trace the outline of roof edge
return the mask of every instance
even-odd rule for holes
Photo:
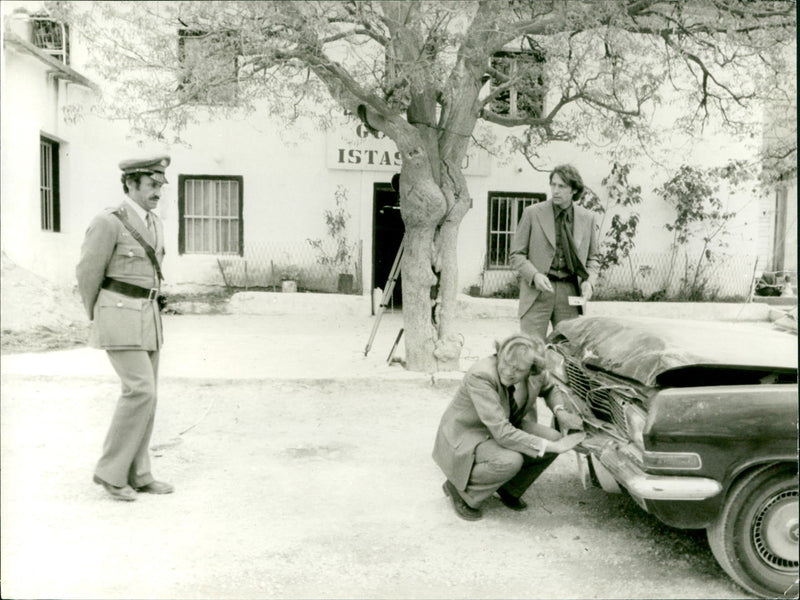
[[[83,86],[96,92],[100,90],[96,84],[70,67],[46,53],[33,44],[25,40],[15,33],[7,28],[3,33],[3,45],[9,44],[18,48],[32,55],[50,67],[57,72],[56,77],[69,80],[73,83]]]

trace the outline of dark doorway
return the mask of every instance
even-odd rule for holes
[[[374,183],[373,222],[373,264],[372,289],[379,287],[385,291],[390,272],[404,235],[404,224],[401,217],[399,205],[399,194],[395,191],[390,183]],[[401,278],[398,274],[391,300],[388,306],[398,308],[402,306]]]

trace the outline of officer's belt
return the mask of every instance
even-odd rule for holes
[[[150,300],[157,300],[160,291],[156,288],[146,288],[124,282],[111,278],[106,277],[103,281],[101,287],[108,290],[128,296],[136,298],[146,298]]]

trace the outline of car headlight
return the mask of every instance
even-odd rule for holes
[[[653,452],[645,451],[643,454],[643,464],[645,469],[691,470],[699,470],[702,466],[702,461],[700,456],[696,453],[684,452]]]
[[[635,444],[642,450],[644,450],[643,434],[646,423],[646,414],[639,408],[632,404],[628,404],[625,408],[624,414],[628,434]]]

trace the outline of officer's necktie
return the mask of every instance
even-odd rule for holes
[[[146,221],[148,229],[151,235],[154,242],[153,246],[155,247],[157,243],[157,232],[154,219],[152,213],[148,211],[146,214]]]

